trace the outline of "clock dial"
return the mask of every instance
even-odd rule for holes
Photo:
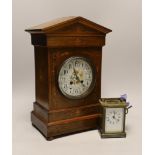
[[[77,99],[82,98],[88,95],[91,91],[93,87],[94,83],[94,78],[93,69],[90,63],[86,58],[80,57],[71,57],[64,62],[59,72],[58,81],[59,87],[62,93],[67,97],[74,99],[74,98]]]
[[[106,108],[106,112],[105,125],[105,131],[106,133],[121,132],[123,131],[123,127],[124,115],[124,108]]]

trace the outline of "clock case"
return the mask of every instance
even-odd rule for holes
[[[98,128],[99,124],[100,109],[100,105],[98,101],[101,95],[101,70],[102,48],[105,44],[105,38],[107,33],[111,32],[111,30],[86,19],[82,17],[66,17],[49,22],[25,30],[31,34],[31,42],[34,47],[35,67],[35,97],[34,108],[31,114],[31,119],[33,126],[37,128],[46,138],[48,140],[70,134],[89,130]],[[60,68],[65,60],[73,56],[82,57],[89,59],[95,67],[95,85],[92,91],[89,95],[84,98],[80,99],[70,99],[64,96],[59,89],[58,82],[58,75]]]
[[[100,108],[101,113],[100,118],[100,123],[99,127],[100,125],[99,131],[102,139],[103,138],[121,138],[126,137],[125,127],[125,123],[127,108],[126,100],[122,98],[103,98],[99,100],[99,101],[101,105],[101,110]],[[105,124],[106,112],[106,108],[123,108],[124,110],[123,128],[123,131],[122,132],[108,133],[105,132]]]

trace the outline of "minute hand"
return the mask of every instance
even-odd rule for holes
[[[77,75],[75,68],[73,68],[75,76],[76,76],[76,80],[82,84],[83,86],[84,87],[86,86],[82,83],[81,82],[78,76]]]

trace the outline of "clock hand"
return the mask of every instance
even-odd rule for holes
[[[73,68],[75,76],[76,76],[76,80],[80,82],[81,84],[81,82],[78,76],[77,75],[75,68]]]
[[[75,68],[73,68],[75,76],[76,76],[76,80],[82,84],[83,86],[84,87],[86,86],[82,83],[81,83],[80,79],[77,75]]]
[[[76,80],[80,81],[76,73],[76,71],[74,67],[73,69],[74,73],[76,77]]]

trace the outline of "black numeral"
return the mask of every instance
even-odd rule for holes
[[[73,68],[72,67],[71,63],[70,65],[69,63],[69,69]]]
[[[68,70],[64,70],[64,75],[67,74],[68,74]]]

